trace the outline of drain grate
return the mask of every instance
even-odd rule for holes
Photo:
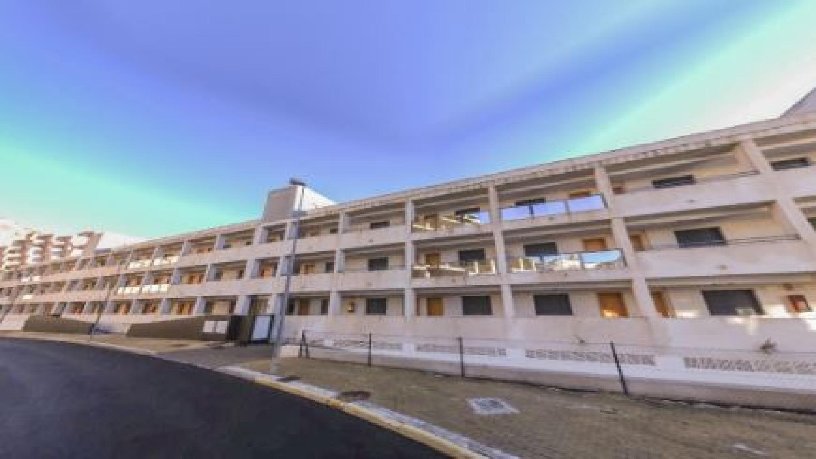
[[[345,391],[339,393],[335,398],[342,401],[349,402],[364,400],[368,400],[372,394],[367,391]]]
[[[473,398],[467,400],[475,414],[484,415],[516,414],[519,412],[518,410],[503,400],[496,398]]]
[[[285,383],[299,380],[302,379],[298,376],[294,375],[286,375],[288,376],[281,377],[277,379],[278,382],[282,382]]]

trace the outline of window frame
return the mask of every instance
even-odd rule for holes
[[[462,316],[493,316],[492,299],[490,295],[461,295]],[[484,300],[484,303],[480,304],[474,304],[469,302],[476,301],[478,300]]]
[[[555,293],[551,294],[533,294],[533,302],[534,312],[536,316],[573,316],[574,312],[571,305],[569,294],[565,293]],[[557,302],[548,304],[540,304],[539,300],[543,300],[545,298],[553,299],[557,298],[562,304],[557,304]]]

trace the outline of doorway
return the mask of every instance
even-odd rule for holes
[[[426,306],[427,316],[443,316],[444,314],[443,302],[442,298],[438,297],[432,297],[426,299]]]

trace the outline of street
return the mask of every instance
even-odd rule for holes
[[[0,457],[369,457],[441,457],[439,453],[396,434],[324,406],[212,371],[153,358],[79,345],[29,340],[0,339]]]

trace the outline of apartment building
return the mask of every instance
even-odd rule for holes
[[[2,271],[0,302],[7,314],[0,328],[19,327],[29,315],[47,314],[93,322],[101,312],[101,326],[122,332],[131,324],[214,314],[256,316],[272,313],[280,306],[291,246],[297,240],[284,336],[297,337],[304,330],[328,335],[377,333],[389,337],[482,340],[487,355],[506,357],[520,369],[545,363],[538,360],[580,360],[581,344],[614,342],[641,347],[646,362],[661,367],[657,354],[676,353],[685,369],[693,368],[706,348],[751,353],[764,348],[796,353],[816,347],[816,106],[811,99],[799,103],[781,118],[335,205],[310,189],[293,186],[270,192],[260,219]],[[562,343],[574,353],[569,357],[529,347],[534,342]],[[797,368],[790,374],[816,376],[816,361],[787,362]],[[303,191],[301,224],[296,228],[292,214]],[[715,361],[726,374],[733,356]],[[398,346],[415,354],[419,346]]]
[[[57,235],[31,230],[22,231],[18,230],[12,236],[9,244],[5,246],[0,246],[0,269],[7,269],[22,268],[29,265],[45,263],[61,259],[85,256],[92,254],[96,250],[103,234],[90,231],[81,232],[75,235]],[[12,222],[5,224],[10,226]],[[4,227],[0,223],[0,228]]]

